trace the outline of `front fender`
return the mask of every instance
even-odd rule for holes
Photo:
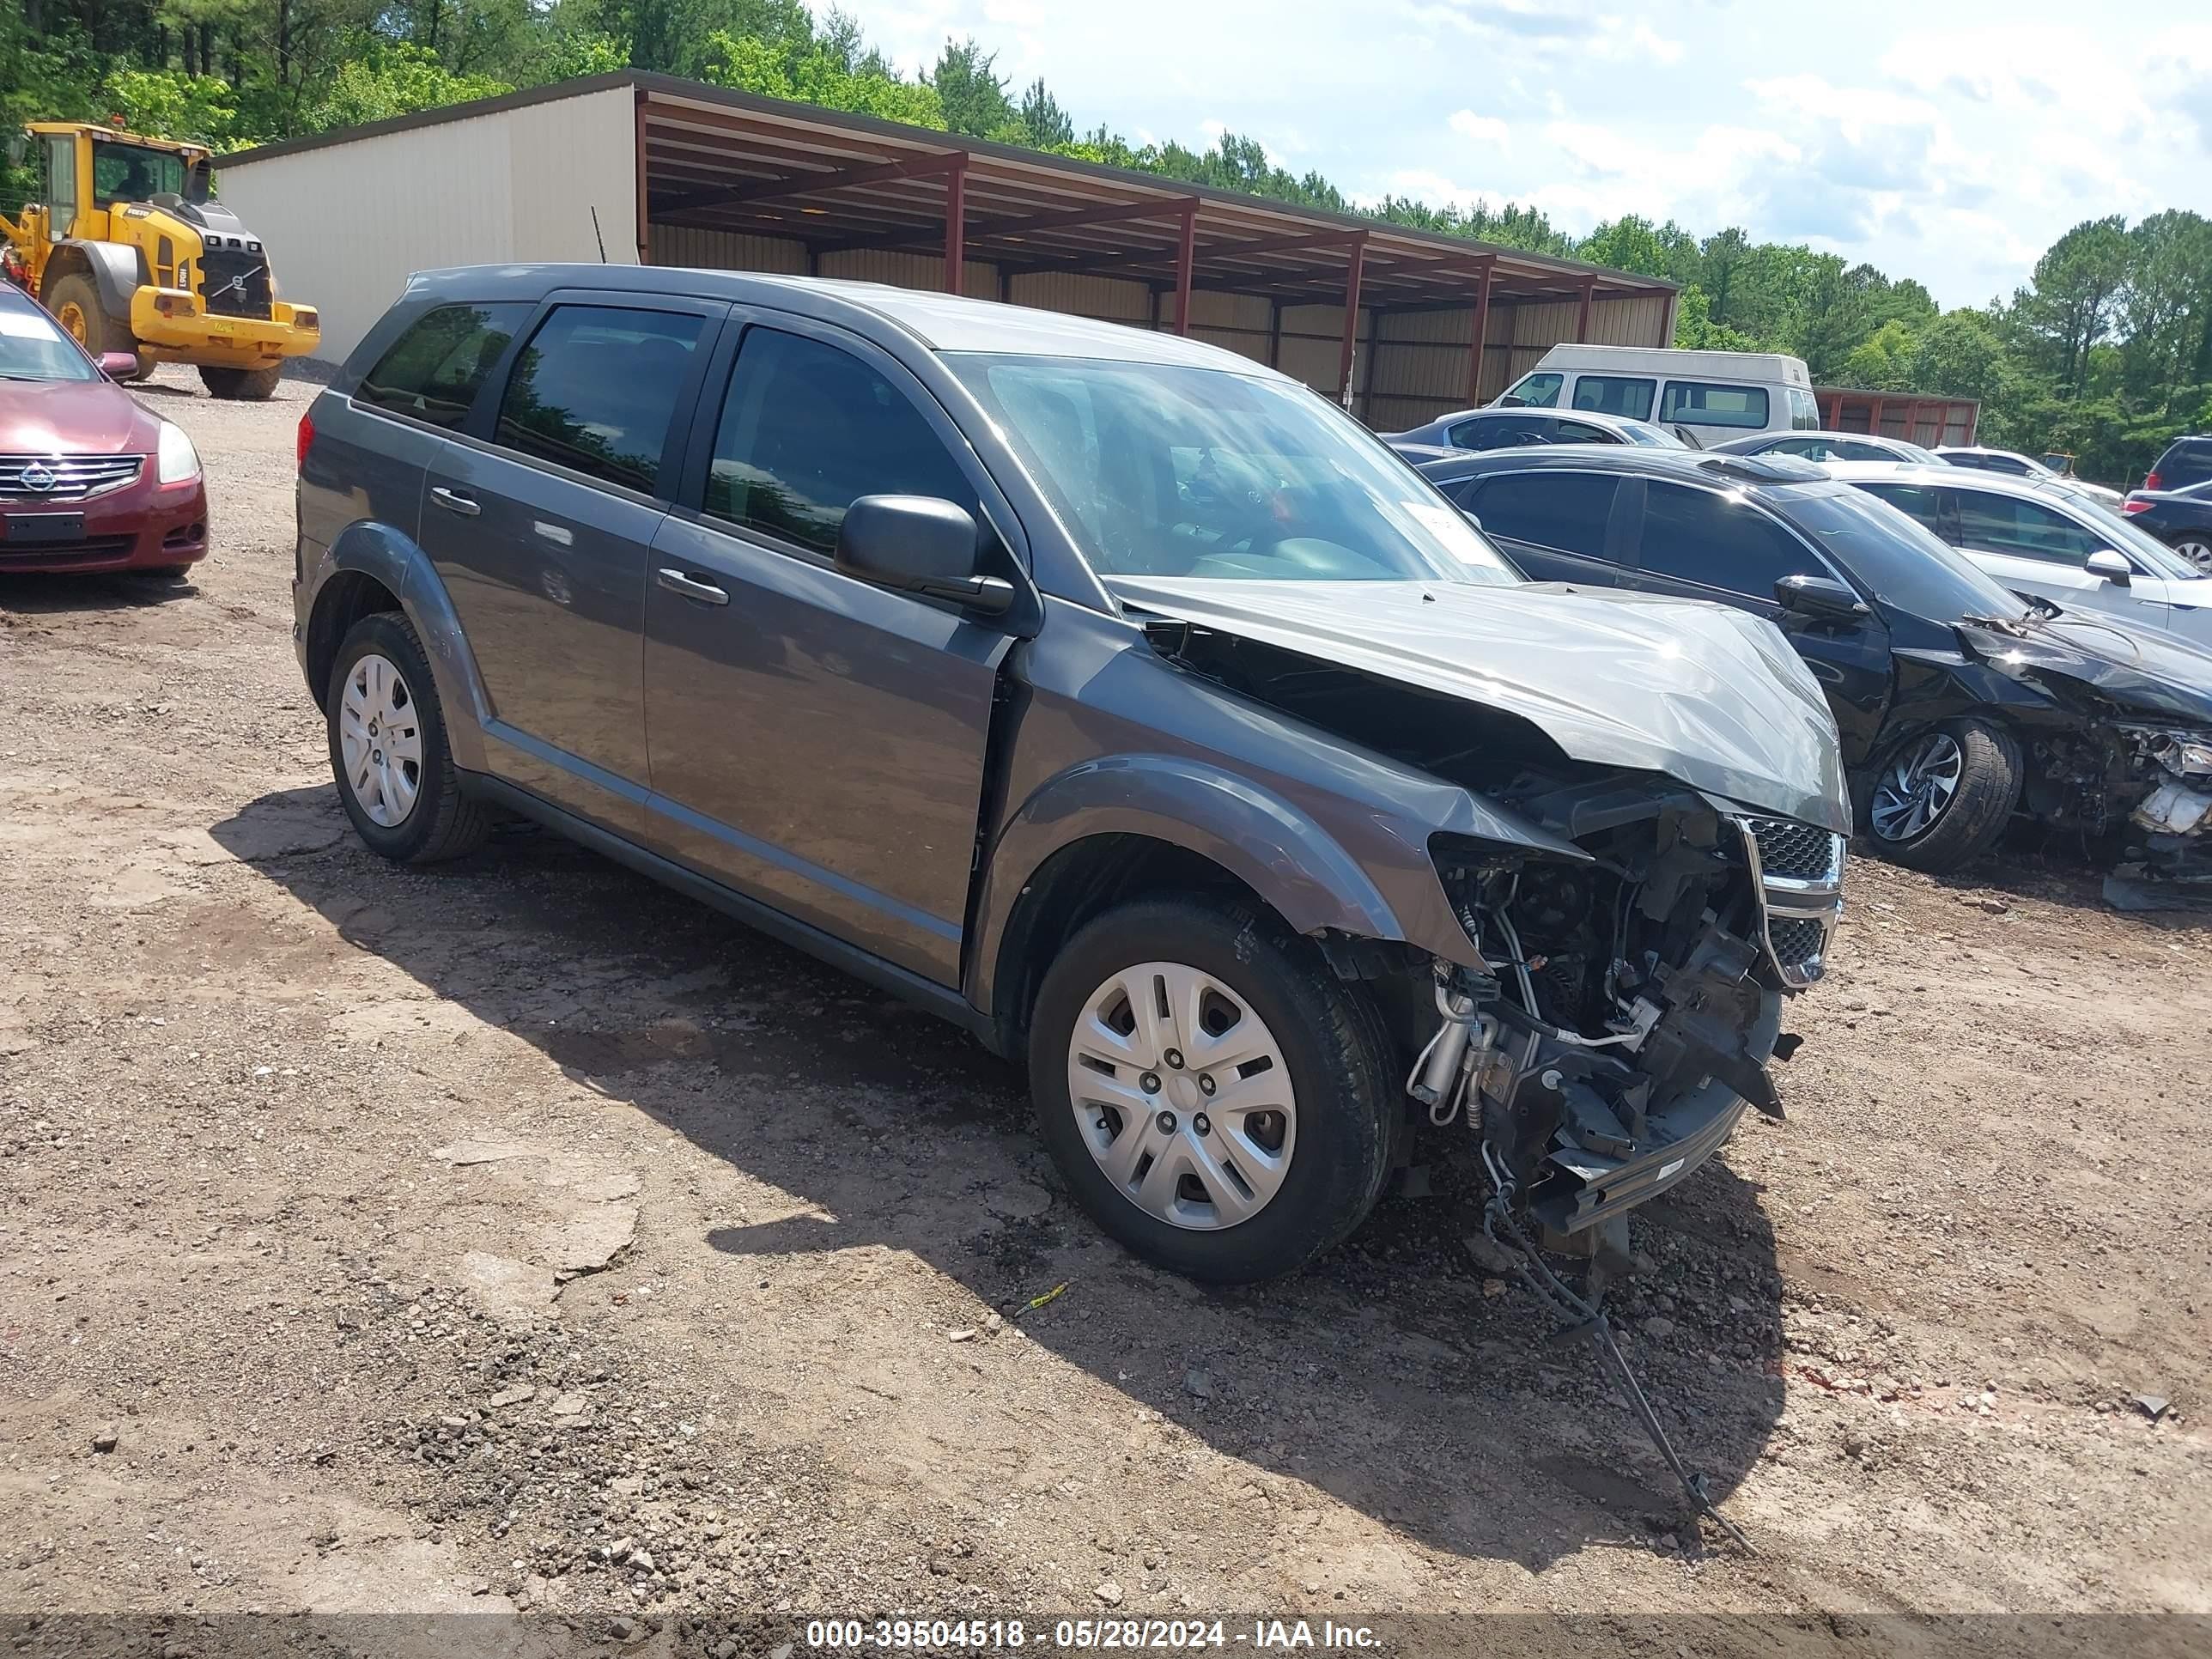
[[[394,595],[422,641],[431,666],[454,763],[463,771],[485,771],[484,729],[494,716],[490,702],[451,598],[427,554],[394,526],[364,519],[349,525],[323,555],[313,576],[313,601],[306,635],[307,660],[314,661],[319,628],[328,629],[333,608],[334,578],[352,572],[374,580]],[[313,689],[319,700],[324,689],[311,685]]]
[[[1196,758],[1140,754],[1100,757],[1069,768],[1038,787],[1010,817],[993,849],[978,902],[970,1001],[980,1009],[994,1007],[998,959],[1018,896],[1049,859],[1080,841],[1104,836],[1133,835],[1181,847],[1206,858],[1239,878],[1301,934],[1332,930],[1365,939],[1409,942],[1412,937],[1398,910],[1354,856],[1309,817],[1247,779]]]
[[[60,271],[64,274],[80,262],[85,266],[100,296],[106,316],[126,325],[131,319],[132,295],[143,281],[142,255],[137,248],[126,245],[70,239],[58,242],[47,264],[52,270],[58,261]]]

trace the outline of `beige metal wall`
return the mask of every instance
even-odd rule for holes
[[[1380,430],[1402,429],[1465,406],[1472,307],[1383,315],[1362,307],[1352,371],[1355,412]],[[1338,398],[1343,307],[1322,303],[1273,307],[1265,297],[1201,291],[1193,295],[1192,337],[1261,362],[1269,362],[1331,398]],[[1001,272],[994,265],[969,260],[963,276],[967,294],[1146,328],[1176,326],[1176,296],[1139,282],[1089,273]],[[1575,337],[1578,301],[1492,304],[1480,402],[1487,402],[1533,366],[1550,346]],[[651,228],[650,264],[800,273],[806,268],[804,247],[794,241],[654,224]],[[1670,300],[1663,295],[1594,301],[1590,337],[1593,343],[1664,345]],[[822,256],[817,273],[935,289],[942,282],[943,258],[927,253],[867,251]]]
[[[602,236],[608,262],[636,264],[635,102],[629,88],[619,88],[478,117],[360,139],[222,168],[219,195],[268,246],[283,298],[318,307],[323,331],[320,357],[340,362],[395,299],[410,272],[447,266],[520,260],[598,262]]]

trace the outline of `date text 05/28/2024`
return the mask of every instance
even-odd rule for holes
[[[969,1618],[872,1620],[838,1619],[811,1620],[805,1628],[806,1644],[816,1650],[993,1651],[1030,1646],[1079,1650],[1186,1650],[1241,1647],[1255,1651],[1288,1651],[1304,1649],[1375,1650],[1382,1643],[1369,1626],[1267,1618],[1237,1623],[1219,1620],[1063,1619],[1030,1627],[1019,1620]]]

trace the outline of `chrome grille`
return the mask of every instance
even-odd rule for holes
[[[1813,825],[1778,818],[1752,817],[1743,821],[1757,842],[1761,869],[1766,876],[1797,880],[1827,880],[1838,874],[1842,860],[1843,837]]]
[[[0,498],[44,503],[80,501],[120,489],[136,481],[143,467],[143,457],[128,455],[0,455]]]

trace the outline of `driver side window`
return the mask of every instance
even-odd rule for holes
[[[2060,514],[2033,502],[1979,492],[1960,491],[1960,537],[1965,547],[2053,564],[2081,568],[2089,555],[2108,546],[2107,541]]]

